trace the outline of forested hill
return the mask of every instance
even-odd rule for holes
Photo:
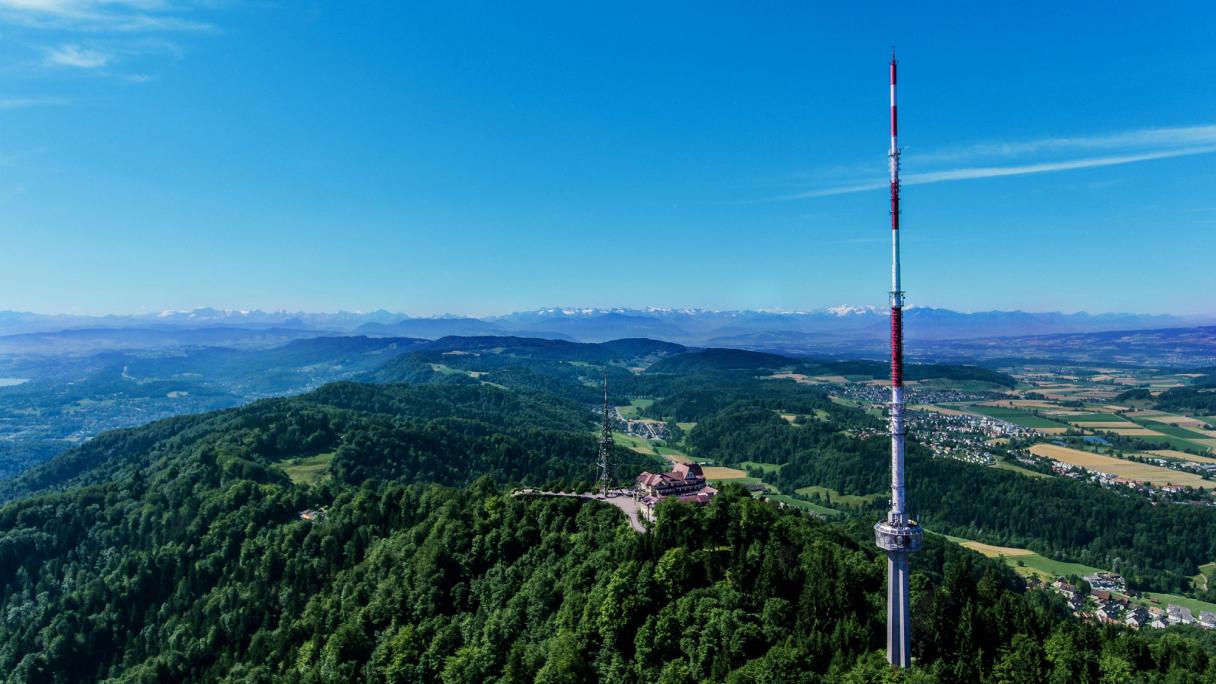
[[[830,375],[859,376],[877,379],[889,378],[890,368],[888,363],[868,360],[843,361],[800,358],[764,352],[725,348],[714,348],[671,355],[657,361],[646,370],[651,374],[684,374],[709,372],[736,373],[786,372],[807,375]],[[975,366],[943,364],[906,364],[905,377],[909,380],[943,379],[964,381],[973,380],[1010,388],[1016,385],[1016,380],[1005,373]]]
[[[646,365],[688,353],[641,341],[578,350],[556,345],[567,358],[553,359],[543,345],[497,338],[409,352],[389,365],[420,377],[414,384],[336,383],[306,394],[104,434],[3,486],[0,518],[0,677],[9,682],[626,682],[768,684],[811,682],[1191,682],[1216,681],[1212,643],[1191,629],[1137,633],[1082,624],[1051,594],[1027,591],[1010,569],[931,535],[913,567],[915,670],[894,676],[883,662],[885,561],[871,544],[872,517],[831,524],[765,503],[731,483],[705,508],[665,501],[649,534],[636,534],[618,510],[596,501],[511,496],[511,484],[584,489],[594,474],[600,374],[607,374],[614,403],[650,396],[638,410],[672,420],[672,431],[694,455],[730,463],[750,454],[774,465],[773,479],[793,487],[821,483],[847,493],[868,494],[885,472],[879,420],[859,408],[832,401],[824,388],[744,373],[649,373]],[[977,466],[942,479],[933,530],[991,524],[989,485],[1015,475]],[[1089,523],[1070,529],[1063,504],[1076,490],[1019,475],[1017,531],[1034,528],[1065,545],[1094,534]],[[1142,566],[1162,573],[1190,563],[1209,541],[1198,532]],[[612,456],[622,480],[658,465],[652,457],[619,446]],[[1155,539],[1139,527],[1134,539],[1105,538],[1102,552],[1123,554]],[[1118,495],[1100,492],[1083,503],[1104,516],[1117,511]],[[947,509],[967,493],[985,493],[951,518]],[[917,492],[917,505],[930,504],[931,493]],[[789,422],[785,410],[812,418]]]
[[[755,376],[782,372],[832,376],[843,375],[879,379],[889,377],[889,365],[885,362],[863,360],[847,361],[805,358],[731,348],[689,349],[675,344],[645,339],[626,339],[594,344],[512,337],[453,337],[441,339],[411,353],[406,353],[360,378],[370,382],[462,382],[469,378],[490,380],[507,386],[540,389],[583,401],[591,401],[595,393],[585,388],[589,365],[607,373],[611,384],[625,393],[667,390],[658,376],[665,376],[668,382],[695,376],[703,383],[707,374]],[[1017,382],[1007,374],[977,366],[941,364],[907,364],[906,377],[910,380],[980,381],[996,387],[1013,387]],[[640,378],[626,369],[643,370],[649,378]]]
[[[50,489],[97,484],[176,468],[189,459],[223,453],[235,455],[226,465],[262,483],[286,477],[277,465],[301,458],[332,454],[329,471],[355,484],[370,477],[395,477],[459,486],[487,473],[503,483],[591,480],[596,445],[591,432],[593,415],[586,408],[556,397],[510,391],[489,384],[375,385],[336,383],[299,397],[265,400],[241,408],[163,420],[141,428],[112,431],[0,485],[0,502]],[[637,469],[651,464],[650,460],[623,449],[618,454],[623,469]]]
[[[0,510],[0,670],[9,682],[445,682],[729,682],[735,684],[893,681],[883,660],[884,560],[846,529],[779,510],[730,485],[706,508],[666,503],[651,534],[635,535],[615,508],[575,499],[512,497],[475,472],[532,482],[572,474],[591,461],[594,445],[589,434],[532,428],[530,420],[564,422],[559,402],[510,396],[494,387],[363,387],[347,383],[304,397],[137,429],[70,486],[13,501]],[[1059,600],[1041,592],[1025,593],[1009,569],[933,537],[915,558],[914,609],[918,668],[906,682],[1092,681],[1137,671],[1153,681],[1207,681],[1216,675],[1216,665],[1198,641],[1171,634],[1152,637],[1102,630],[1073,621]],[[328,477],[312,485],[292,483],[283,472],[295,456],[334,449]],[[300,519],[304,510],[321,510],[315,522]],[[422,481],[469,485],[460,490]]]

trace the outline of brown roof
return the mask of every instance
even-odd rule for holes
[[[690,479],[703,478],[704,476],[702,468],[698,463],[681,463],[674,466],[671,472],[676,478],[686,480]]]

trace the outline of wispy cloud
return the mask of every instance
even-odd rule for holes
[[[1216,125],[1146,129],[1121,132],[1100,136],[1069,138],[1061,137],[1003,143],[983,143],[955,149],[906,156],[907,162],[922,166],[932,166],[947,162],[959,163],[978,160],[1011,161],[1030,156],[1058,156],[1070,153],[1105,151],[1120,152],[1116,154],[1045,160],[1027,163],[989,163],[906,174],[901,177],[901,184],[906,185],[1036,174],[1102,167],[1216,152]],[[868,191],[888,187],[887,179],[876,179],[857,182],[845,182],[783,196],[777,199],[803,199]]]
[[[85,48],[79,45],[71,44],[59,46],[48,51],[44,63],[48,65],[72,67],[86,69],[96,69],[105,66],[111,62],[114,56],[112,53],[94,49]]]
[[[159,55],[181,56],[182,50],[178,42],[184,33],[205,31],[215,28],[213,24],[200,18],[228,0],[0,0],[0,26],[7,29],[5,39],[25,46],[32,55],[31,62],[55,70],[68,69],[97,76],[139,82],[152,79],[138,63],[142,58]]]
[[[12,22],[36,28],[90,31],[108,31],[131,32],[204,30],[211,28],[211,24],[188,17],[190,6],[184,3],[167,0],[0,0],[0,17]]]
[[[0,110],[9,110],[29,108],[31,107],[64,105],[68,104],[72,101],[66,98],[54,97],[0,97]]]
[[[983,142],[957,148],[940,150],[928,153],[910,153],[909,157],[923,163],[968,161],[983,158],[1014,158],[1037,154],[1055,154],[1095,152],[1116,150],[1123,151],[1188,147],[1216,144],[1216,124],[1199,126],[1151,128],[1118,132],[1094,136],[1066,137],[1051,137],[1031,140],[999,142]]]

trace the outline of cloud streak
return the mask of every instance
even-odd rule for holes
[[[1052,138],[1010,143],[984,143],[954,150],[912,157],[917,163],[970,160],[997,157],[1008,159],[1036,154],[1109,150],[1123,150],[1116,154],[1017,164],[985,164],[902,175],[901,185],[916,185],[965,180],[1037,174],[1120,165],[1147,161],[1205,154],[1216,152],[1216,126],[1195,126],[1191,127],[1147,129],[1081,138]],[[784,200],[804,199],[862,192],[888,187],[888,180],[877,180],[843,184],[796,193],[778,198]]]
[[[51,66],[62,66],[86,69],[95,69],[103,67],[110,63],[113,58],[113,54],[99,50],[85,48],[79,45],[68,44],[49,50],[44,63]]]
[[[1099,136],[1055,137],[1025,141],[1003,142],[987,142],[925,154],[908,154],[921,163],[967,161],[983,158],[1014,158],[1033,154],[1054,153],[1079,153],[1118,150],[1126,151],[1216,145],[1216,124],[1200,126],[1152,128],[1118,132]]]
[[[129,32],[205,30],[211,28],[210,24],[186,18],[180,15],[189,8],[170,0],[0,0],[0,17],[11,22],[35,28],[89,31]]]
[[[50,97],[0,97],[0,110],[11,110],[42,106],[53,106],[69,104],[71,102],[68,98]]]

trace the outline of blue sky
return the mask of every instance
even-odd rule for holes
[[[492,313],[554,305],[812,309],[832,304],[885,304],[888,230],[884,181],[887,142],[886,59],[893,43],[901,56],[901,141],[904,148],[904,265],[908,304],[951,308],[1216,313],[1216,102],[1213,4],[1037,3],[852,3],[866,9],[827,9],[807,3],[546,3],[262,2],[162,0],[0,0],[0,308],[52,312],[134,312],[197,307]]]

